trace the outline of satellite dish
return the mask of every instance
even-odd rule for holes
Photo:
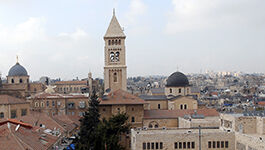
[[[107,88],[105,92],[108,93],[112,90],[109,88],[108,89]]]

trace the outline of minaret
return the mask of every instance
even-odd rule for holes
[[[127,91],[127,68],[126,64],[125,45],[125,39],[126,37],[115,15],[115,10],[113,10],[113,15],[111,21],[104,37],[105,45],[105,57],[104,78],[104,88],[105,90],[110,88],[112,92],[120,89]]]

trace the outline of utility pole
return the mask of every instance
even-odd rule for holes
[[[201,126],[199,124],[199,150],[201,150]]]

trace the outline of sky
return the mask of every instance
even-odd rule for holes
[[[18,55],[20,64],[26,68],[32,80],[37,80],[42,76],[48,76],[52,78],[60,78],[64,80],[69,80],[77,77],[86,78],[89,71],[96,77],[103,78],[104,54],[104,42],[103,37],[111,20],[113,8],[115,8],[116,16],[126,35],[126,50],[127,72],[128,76],[169,75],[178,70],[184,73],[199,73],[207,70],[218,71],[240,71],[248,73],[256,72],[265,73],[265,0],[166,0],[160,1],[146,0],[35,0],[9,0],[0,2],[0,71],[4,77],[16,62],[16,55]]]

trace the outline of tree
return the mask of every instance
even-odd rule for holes
[[[80,130],[79,137],[77,141],[77,149],[82,150],[94,150],[98,149],[95,147],[101,146],[96,144],[100,144],[100,136],[98,136],[97,129],[98,125],[100,122],[99,118],[100,116],[98,108],[99,103],[98,98],[95,91],[93,91],[90,102],[89,103],[89,107],[87,112],[85,112],[85,115],[80,119],[81,125]]]
[[[130,125],[125,122],[128,120],[128,116],[124,113],[118,113],[117,115],[113,115],[113,116],[108,119],[110,120],[103,119],[99,128],[100,132],[102,132],[105,149],[110,150],[121,150],[125,148],[121,146],[119,142],[120,137],[129,131],[129,129]]]
[[[79,138],[75,141],[76,143],[76,149],[81,150],[122,150],[125,148],[121,146],[119,142],[120,136],[128,132],[129,130],[130,125],[125,122],[128,120],[128,116],[124,113],[119,113],[116,115],[111,116],[108,120],[104,118],[103,118],[101,122],[99,118],[100,116],[98,108],[99,104],[98,98],[95,93],[96,92],[93,92],[89,106],[88,110],[85,114],[81,120],[80,118],[81,125],[80,129]]]

